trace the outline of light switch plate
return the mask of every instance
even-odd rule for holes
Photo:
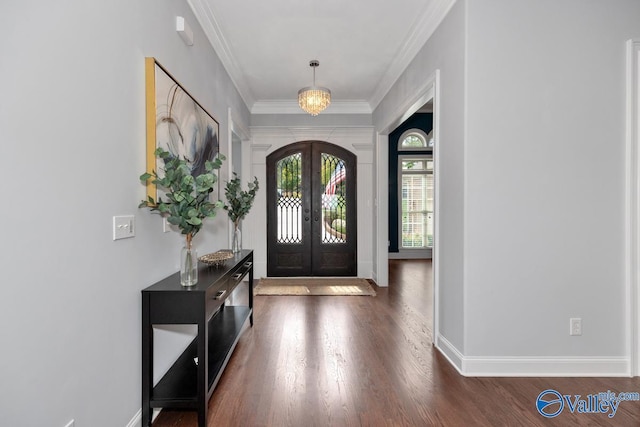
[[[135,219],[134,215],[126,215],[122,216],[113,216],[113,240],[117,240],[121,239],[130,238],[135,236]]]

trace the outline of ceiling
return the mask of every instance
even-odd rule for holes
[[[210,41],[252,113],[304,113],[297,105],[297,92],[300,88],[312,85],[313,73],[308,61],[318,59],[321,65],[316,69],[316,84],[332,90],[332,103],[325,113],[371,113],[443,19],[455,0],[238,0],[187,0]]]

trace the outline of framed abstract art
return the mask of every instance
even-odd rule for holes
[[[147,131],[146,152],[147,172],[151,173],[154,169],[160,176],[164,176],[161,165],[155,155],[156,149],[160,147],[168,151],[174,156],[178,156],[185,159],[191,170],[191,175],[196,176],[205,172],[205,162],[214,160],[219,150],[219,124],[153,57],[146,57],[145,62],[146,96],[146,117]],[[149,181],[147,185],[147,195],[158,201],[158,191],[155,185]]]

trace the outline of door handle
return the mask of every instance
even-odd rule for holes
[[[307,217],[309,216],[305,217],[305,221],[309,221],[309,217]]]

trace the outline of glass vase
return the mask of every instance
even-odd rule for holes
[[[182,286],[189,287],[195,285],[198,280],[198,259],[196,250],[192,247],[190,238],[188,236],[187,241],[181,251],[180,276],[180,282]]]
[[[238,223],[234,225],[234,229],[232,243],[232,252],[235,253],[239,253],[242,249],[242,234]]]

